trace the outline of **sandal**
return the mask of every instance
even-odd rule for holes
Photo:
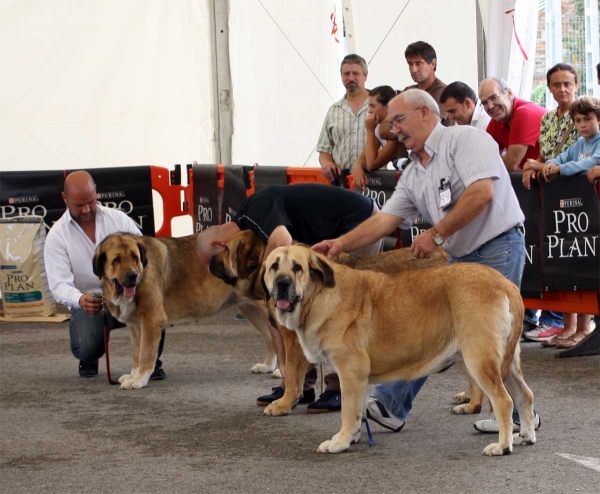
[[[575,346],[589,334],[590,333],[586,334],[582,334],[584,335],[576,334],[575,334],[557,343],[556,346],[557,349],[566,349],[571,348]]]
[[[541,346],[544,347],[553,347],[551,348],[557,347],[558,344],[572,337],[573,335],[565,337],[564,337],[560,334],[554,337],[550,340],[545,341],[541,342]]]

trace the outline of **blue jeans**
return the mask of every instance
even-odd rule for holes
[[[71,312],[70,327],[70,336],[71,350],[73,354],[78,360],[89,362],[96,361],[105,353],[104,338],[104,320],[101,313],[92,316],[81,309],[73,309]],[[114,318],[110,312],[106,310],[106,324],[109,331],[116,329],[125,327],[125,325]],[[161,355],[164,347],[165,332],[163,328],[158,351],[158,357]],[[162,367],[162,362],[157,357],[156,366],[158,368]]]
[[[564,324],[562,313],[550,311],[541,311],[541,313],[538,317],[538,311],[534,309],[526,309],[525,311],[524,320],[534,325],[538,325],[538,322],[543,325],[554,327],[563,328]]]
[[[459,258],[451,257],[448,262],[449,264],[459,262],[473,262],[483,264],[495,269],[520,288],[525,262],[526,253],[524,236],[520,229],[515,227],[489,241],[470,254]],[[427,376],[413,381],[398,381],[377,386],[373,391],[371,395],[380,402],[395,416],[405,421],[412,407],[412,402],[427,379]]]

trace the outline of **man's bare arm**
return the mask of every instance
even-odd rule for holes
[[[529,146],[520,144],[509,145],[507,152],[502,158],[508,171],[519,171],[519,165],[525,156],[525,155]]]

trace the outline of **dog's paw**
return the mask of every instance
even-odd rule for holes
[[[452,413],[459,415],[468,414],[473,414],[480,413],[481,409],[481,406],[477,406],[473,404],[469,403],[464,403],[466,404],[459,405],[452,408]]]
[[[504,447],[498,443],[491,443],[483,450],[483,454],[489,456],[498,456],[507,455],[512,452],[512,446],[508,446]]]
[[[343,452],[349,449],[350,444],[346,441],[340,441],[336,435],[330,440],[324,442],[319,445],[317,452],[322,453],[334,453],[332,454]]]
[[[137,389],[141,389],[145,387],[148,383],[151,372],[147,372],[139,375],[139,373],[134,376],[132,376],[128,379],[124,379],[121,383],[120,388],[126,390]]]
[[[523,432],[519,432],[521,433],[517,433],[513,434],[513,444],[516,445],[532,445],[536,443],[535,431],[532,436],[528,434]]]
[[[125,374],[121,376],[120,376],[118,380],[118,382],[122,384],[126,381],[132,380],[132,375],[130,374]]]
[[[272,376],[273,379],[282,379],[283,376],[282,375],[280,369],[277,369],[273,371]]]
[[[465,392],[460,392],[453,396],[452,402],[456,404],[460,404],[469,403],[470,401],[470,395]]]
[[[265,408],[264,414],[270,416],[283,416],[287,415],[292,411],[293,405],[282,403],[283,399],[279,399],[274,401]]]
[[[274,368],[273,366],[269,366],[264,364],[256,364],[251,368],[251,372],[255,374],[264,374],[272,372]]]

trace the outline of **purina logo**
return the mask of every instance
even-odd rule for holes
[[[125,192],[121,191],[116,191],[112,192],[103,192],[97,193],[97,199],[101,200],[106,199],[125,198],[126,196]]]
[[[209,204],[210,202],[210,198],[206,197],[199,197],[198,200],[200,204]]]
[[[39,198],[36,196],[26,196],[24,197],[14,197],[8,198],[8,204],[15,204],[28,203],[39,202]]]
[[[382,186],[382,183],[381,178],[377,177],[369,177],[369,185],[380,186]]]
[[[579,198],[575,198],[571,199],[564,199],[560,200],[559,205],[560,208],[562,208],[583,207],[583,203],[581,199]]]

